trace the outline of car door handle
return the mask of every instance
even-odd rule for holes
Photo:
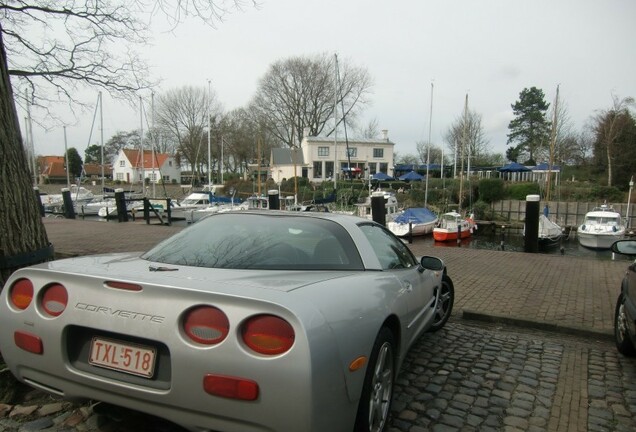
[[[410,292],[414,289],[413,288],[412,284],[408,281],[403,281],[403,284],[406,291]]]

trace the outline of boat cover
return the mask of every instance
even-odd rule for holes
[[[425,208],[410,208],[405,210],[399,215],[394,218],[395,223],[402,223],[407,224],[410,222],[419,224],[431,222],[437,219],[437,215],[429,209]]]

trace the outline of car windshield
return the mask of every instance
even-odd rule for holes
[[[215,268],[237,269],[292,270],[363,270],[363,264],[355,244],[345,229],[333,221],[311,217],[230,212],[208,217],[185,229],[176,235],[162,242],[141,257],[147,260],[165,264]]]

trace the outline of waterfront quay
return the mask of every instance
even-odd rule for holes
[[[572,256],[533,254],[452,246],[439,246],[415,241],[409,246],[416,255],[436,255],[445,261],[455,286],[455,306],[452,318],[441,331],[423,335],[412,347],[396,380],[389,432],[463,431],[636,431],[636,360],[624,357],[617,352],[611,339],[615,301],[628,261],[599,260]],[[129,432],[142,430],[181,431],[178,427],[160,419],[104,404],[76,404],[45,400],[33,390],[14,405],[0,405],[0,432],[15,432],[24,430]],[[184,227],[153,225],[137,222],[120,224],[91,221],[44,218],[44,224],[58,258],[88,254],[145,250]]]

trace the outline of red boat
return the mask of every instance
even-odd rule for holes
[[[476,225],[471,217],[465,218],[457,212],[453,211],[441,215],[439,225],[433,229],[433,237],[435,241],[443,242],[457,240],[458,238],[462,239],[470,237]]]

